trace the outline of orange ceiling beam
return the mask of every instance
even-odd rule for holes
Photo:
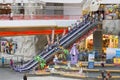
[[[0,31],[0,36],[17,36],[30,35],[38,35],[42,34],[43,35],[48,34],[52,34],[52,30],[28,30],[30,31],[26,30],[28,31]],[[66,29],[57,29],[56,31],[55,29],[55,34],[61,34],[65,31],[67,34],[68,30]]]

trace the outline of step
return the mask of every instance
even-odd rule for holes
[[[114,64],[108,64],[104,62],[104,66],[106,67],[109,66],[107,67],[112,67],[116,65]],[[98,66],[101,67],[101,62],[94,62],[94,66]],[[64,61],[58,64],[59,65],[67,65],[68,62],[66,61]],[[88,66],[88,62],[82,62],[83,67],[84,66]],[[79,61],[78,63],[79,65],[81,61]]]
[[[97,69],[88,69],[84,67],[83,66],[83,71],[92,72],[98,72],[104,69],[106,71],[113,72],[120,73],[120,69],[109,69],[105,68]],[[54,66],[54,68],[58,70],[71,71],[79,71],[80,69],[80,67],[75,67],[67,68],[67,66],[61,66],[57,65],[59,66]]]
[[[36,72],[38,73],[31,76],[53,76],[66,77],[72,78],[85,79],[90,78],[99,79],[103,78],[100,76],[96,76],[98,75],[94,76],[87,75],[87,73],[83,73],[73,72],[65,72],[61,71],[49,72],[44,72],[38,71]],[[118,75],[112,75],[112,78],[110,79],[116,79],[114,80],[119,79],[120,79],[120,76]],[[93,73],[93,75],[94,75],[94,74]],[[28,74],[28,76],[29,76],[29,75]]]

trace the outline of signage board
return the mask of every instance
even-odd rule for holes
[[[95,54],[89,54],[88,59],[89,62],[94,62]]]
[[[120,58],[114,58],[113,60],[114,64],[120,65]]]
[[[93,69],[94,67],[94,62],[88,62],[88,67],[89,69]]]

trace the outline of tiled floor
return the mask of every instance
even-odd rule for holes
[[[23,74],[25,73],[22,73],[16,72],[8,68],[0,68],[0,80],[23,80],[22,77],[23,79]],[[28,77],[28,80],[79,80],[81,79],[77,79],[65,78],[61,77],[49,76],[44,76],[38,77],[40,76],[36,77]]]
[[[81,79],[77,79],[67,78],[60,77],[50,76],[45,76],[47,77],[43,76],[45,77],[28,77],[28,80],[79,80]]]

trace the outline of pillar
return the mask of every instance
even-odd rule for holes
[[[53,44],[54,43],[55,31],[56,30],[52,29],[51,40],[51,44]]]
[[[98,27],[99,27],[95,32],[94,30],[93,37],[93,49],[98,51],[99,54],[103,53],[102,52],[102,28],[101,27],[103,26],[99,25]]]

